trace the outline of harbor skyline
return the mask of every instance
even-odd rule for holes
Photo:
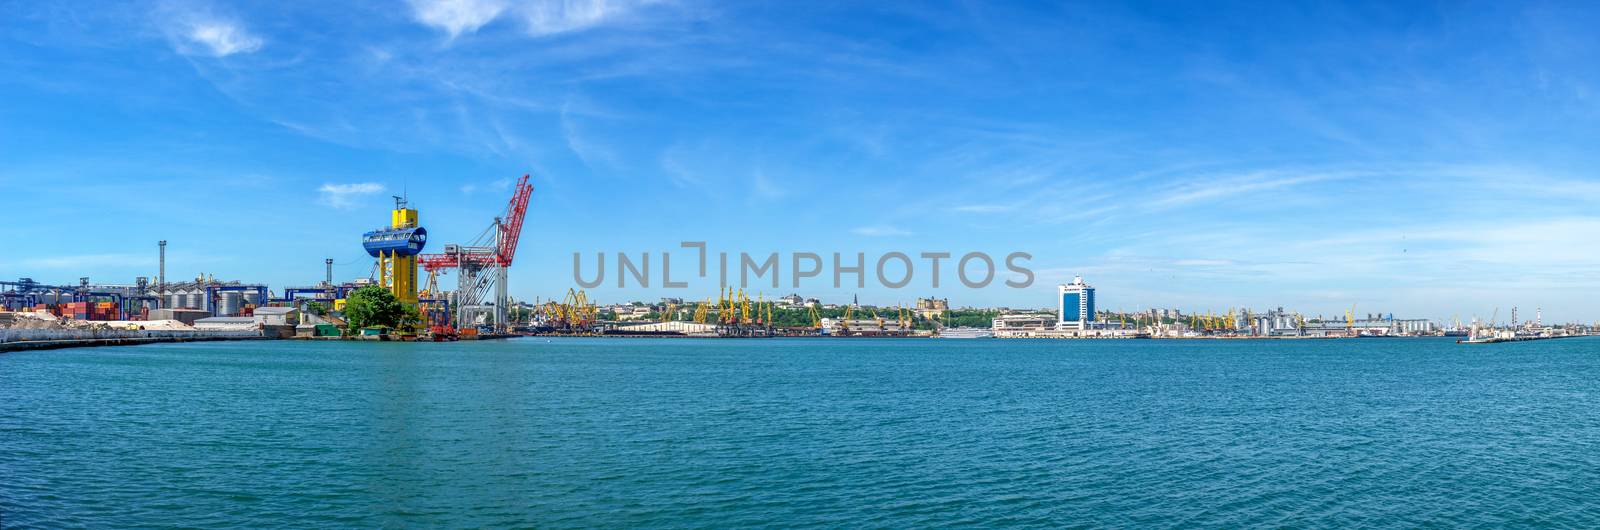
[[[707,0],[465,0],[0,2],[0,527],[884,528],[1371,527],[1600,528],[1593,489],[1600,386],[1600,134],[1600,2],[1332,2],[714,2]]]
[[[346,4],[301,10],[194,2],[8,7],[0,59],[5,68],[0,183],[16,201],[1,232],[0,277],[126,283],[156,271],[155,240],[171,240],[168,261],[174,278],[204,273],[282,286],[318,280],[329,257],[341,281],[370,275],[370,258],[351,242],[401,194],[425,212],[436,241],[468,240],[503,203],[513,175],[531,171],[535,186],[523,254],[511,277],[515,299],[558,296],[571,286],[571,253],[667,251],[688,239],[751,255],[780,251],[879,255],[901,249],[1030,253],[1035,289],[967,289],[947,273],[943,287],[916,292],[975,306],[1038,307],[1075,274],[1093,278],[1109,308],[1291,307],[1336,316],[1352,305],[1440,321],[1537,306],[1550,321],[1593,321],[1600,309],[1587,293],[1599,278],[1600,252],[1585,244],[1600,227],[1597,124],[1594,9],[1550,4],[1271,6],[1225,4],[1209,10],[1101,4],[1048,8],[1011,4],[946,7],[717,6],[694,2],[569,4],[552,12],[513,3]],[[808,296],[889,304],[911,297],[868,285],[862,289],[807,289]],[[599,286],[590,294],[607,301],[673,296],[659,289]]]

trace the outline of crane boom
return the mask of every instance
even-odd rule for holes
[[[508,207],[501,228],[498,256],[502,266],[511,266],[520,236],[528,204],[533,188],[528,182],[530,175],[524,174],[516,184],[513,195]]]

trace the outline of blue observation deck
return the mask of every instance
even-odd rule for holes
[[[390,252],[396,255],[407,256],[419,254],[425,246],[427,236],[426,229],[419,227],[400,229],[384,229],[367,232],[363,236],[363,246],[370,255],[376,257],[382,252]]]

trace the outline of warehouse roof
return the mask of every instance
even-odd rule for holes
[[[195,324],[251,324],[255,323],[254,317],[208,317],[195,320]]]

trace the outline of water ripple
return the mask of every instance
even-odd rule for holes
[[[1521,526],[1600,527],[1600,407],[1600,340],[1581,339],[1465,349],[1444,341],[1131,341],[1061,342],[871,340],[574,340],[435,344],[211,343],[0,354],[0,526],[10,527],[772,527],[1496,527]]]

